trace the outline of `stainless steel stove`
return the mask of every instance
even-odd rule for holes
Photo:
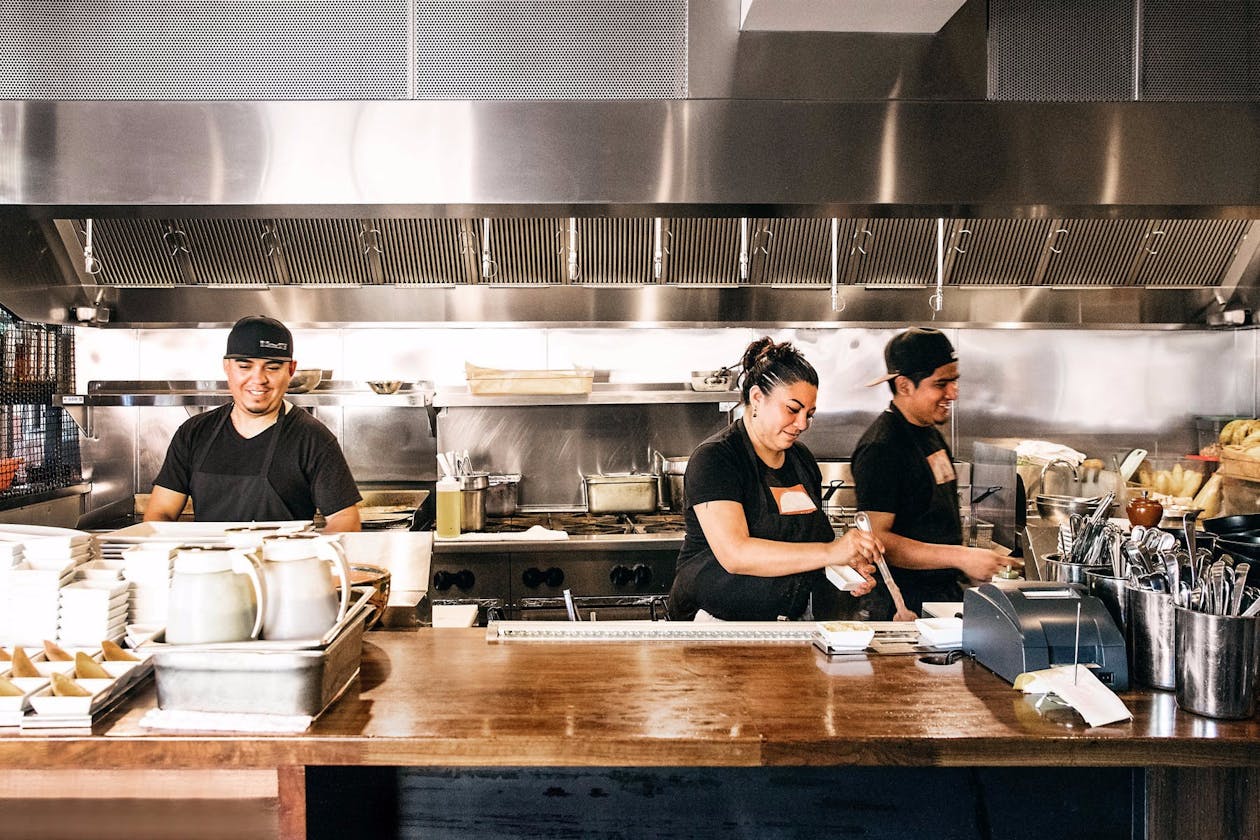
[[[478,603],[481,622],[499,618],[567,620],[564,592],[568,589],[583,619],[663,618],[666,597],[671,586],[684,528],[682,514],[622,515],[592,515],[580,512],[524,512],[510,517],[489,517],[483,534],[521,533],[536,525],[567,532],[571,538],[559,541],[491,540],[436,544],[432,560],[432,603]]]

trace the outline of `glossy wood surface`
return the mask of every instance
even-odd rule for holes
[[[480,629],[425,629],[367,633],[360,681],[302,735],[155,734],[137,727],[141,716],[156,703],[151,684],[96,726],[92,736],[0,735],[0,759],[7,768],[76,767],[275,767],[308,765],[517,766],[1085,765],[1111,766],[1260,766],[1260,723],[1214,721],[1177,711],[1172,693],[1137,691],[1123,694],[1135,720],[1091,729],[1068,711],[1041,715],[1029,699],[980,666],[967,662],[944,668],[922,665],[913,656],[830,660],[808,645],[687,643],[489,643]]]

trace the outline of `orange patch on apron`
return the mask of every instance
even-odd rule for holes
[[[956,480],[956,475],[951,462],[944,449],[935,452],[928,456],[926,460],[937,484],[944,484]]]
[[[774,498],[780,515],[799,515],[811,513],[818,509],[801,483],[788,487],[769,487]]]

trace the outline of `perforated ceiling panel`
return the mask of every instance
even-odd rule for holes
[[[1134,0],[989,0],[989,98],[995,100],[1036,101],[1121,101],[1134,99]]]
[[[433,0],[415,0],[416,96],[421,99],[565,99],[684,98],[687,94],[687,0]]]
[[[71,2],[64,0],[0,0],[0,99],[402,99],[407,97],[408,42],[407,37],[408,0],[201,0],[91,0]]]
[[[1234,0],[1206,3],[1201,0],[1147,0],[1143,4],[1143,49],[1142,98],[1152,100],[1247,100],[1260,98],[1260,0]]]

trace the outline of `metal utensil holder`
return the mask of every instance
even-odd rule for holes
[[[1156,689],[1173,690],[1176,686],[1175,604],[1170,594],[1126,585],[1128,614],[1127,641],[1131,677],[1136,682]]]

